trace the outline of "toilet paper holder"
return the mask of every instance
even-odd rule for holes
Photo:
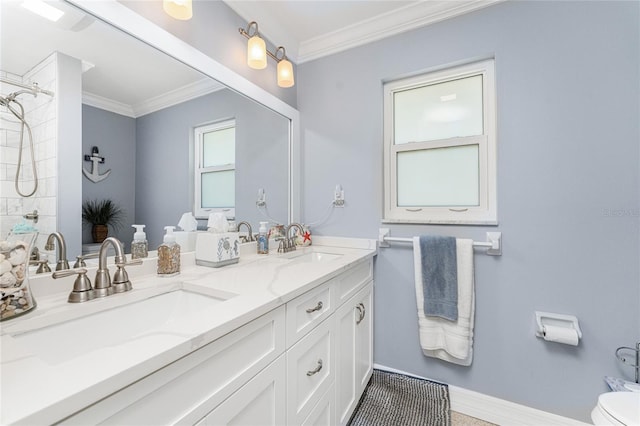
[[[564,328],[574,329],[577,333],[579,339],[582,339],[582,333],[576,316],[536,311],[536,336],[539,337],[544,338],[545,334],[545,326],[563,327]]]

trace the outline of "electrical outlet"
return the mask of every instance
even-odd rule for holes
[[[341,185],[337,184],[334,192],[334,196],[333,205],[336,207],[344,207],[345,202],[344,195],[344,191],[341,186]]]

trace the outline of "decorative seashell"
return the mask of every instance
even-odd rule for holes
[[[10,271],[16,276],[18,284],[20,284],[24,281],[25,275],[25,267],[24,263],[16,266]]]
[[[10,271],[0,275],[0,287],[10,287],[14,286],[17,282],[17,279]]]
[[[12,267],[13,267],[9,260],[2,260],[4,261],[0,262],[0,275],[4,274],[7,272],[11,271]]]
[[[26,257],[27,259],[27,254],[25,249],[24,246],[20,246],[20,248],[17,248],[11,251],[8,259],[10,263],[14,266],[25,263]]]

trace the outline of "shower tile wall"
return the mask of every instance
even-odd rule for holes
[[[4,107],[0,109],[0,231],[3,239],[15,224],[21,222],[25,214],[37,210],[39,215],[38,223],[34,225],[39,229],[38,246],[42,252],[47,235],[57,229],[56,213],[57,209],[57,113],[56,98],[41,93],[36,98],[29,94],[22,94],[16,98],[24,106],[27,123],[31,126],[33,135],[36,169],[39,181],[36,193],[30,197],[20,197],[13,186],[18,162],[20,131],[20,122]],[[57,68],[56,54],[52,54],[34,67],[23,76],[19,76],[3,71],[1,76],[28,84],[36,81],[40,87],[55,92],[56,90]],[[20,188],[23,193],[31,192],[34,183],[30,149],[27,134],[25,130],[22,154],[22,166],[20,174]],[[3,96],[21,89],[3,82],[0,86],[0,92]]]

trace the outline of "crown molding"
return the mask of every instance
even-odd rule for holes
[[[112,112],[121,115],[133,118],[136,118],[133,109],[130,105],[112,100],[89,92],[83,91],[82,98],[82,103],[87,105]]]
[[[398,34],[461,15],[504,1],[505,0],[465,0],[463,1],[424,1],[412,4],[371,18],[330,33],[301,42],[298,48],[297,63],[303,63]]]
[[[146,100],[132,107],[137,117],[141,116],[200,97],[207,94],[226,88],[227,87],[212,79],[205,78],[190,84],[186,85],[158,96]]]
[[[137,118],[144,115],[197,98],[210,93],[226,88],[227,87],[212,79],[206,78],[168,92],[148,99],[135,105],[129,105],[87,92],[83,92],[83,103],[98,108],[133,118]]]

